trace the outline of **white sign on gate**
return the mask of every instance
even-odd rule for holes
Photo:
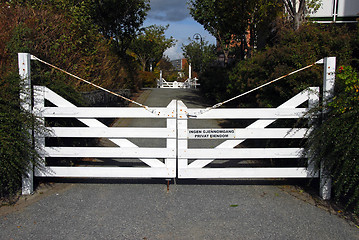
[[[188,132],[188,138],[191,139],[222,139],[235,138],[235,129],[189,129]]]

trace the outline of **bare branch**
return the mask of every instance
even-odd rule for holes
[[[294,18],[295,12],[292,4],[290,0],[282,0],[287,10],[290,15],[290,16]]]

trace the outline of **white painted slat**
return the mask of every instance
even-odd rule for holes
[[[110,142],[111,141],[122,148],[138,148],[138,146],[126,139],[121,139],[109,138]],[[140,160],[146,164],[151,167],[165,167],[165,164],[153,156],[153,158],[140,158]]]
[[[142,128],[128,127],[124,128],[120,127],[105,127],[100,128],[92,127],[91,128],[87,127],[54,127],[48,128],[49,132],[47,137],[51,136],[62,137],[80,137],[99,138],[103,137],[108,138],[176,138],[176,133],[175,129],[159,128]]]
[[[152,113],[143,108],[131,108],[97,107],[44,107],[42,110],[42,115],[45,117],[50,117],[73,118],[166,118],[171,117],[175,118],[172,112],[165,108],[156,108],[157,114]]]
[[[45,147],[46,157],[83,157],[106,158],[150,158],[155,156],[159,158],[172,158],[176,156],[176,152],[175,149],[157,148],[130,148],[108,147]]]
[[[318,177],[317,174],[313,174],[304,167],[299,167],[297,168],[215,168],[193,169],[194,168],[179,169],[179,178],[193,178],[216,179],[229,179],[234,178],[238,179],[249,178],[307,178]]]
[[[290,119],[294,118],[294,119],[302,117],[308,109],[306,108],[227,108],[225,109],[214,109],[209,111],[202,114],[197,115],[196,119],[274,119],[272,118],[279,119]],[[191,115],[195,116],[201,109],[186,109],[190,116]]]
[[[218,148],[214,149],[201,149],[195,148],[197,149],[178,149],[178,158],[201,159],[206,159],[210,158],[219,159],[246,159],[267,158],[300,158],[301,156],[302,148],[246,148],[226,149],[222,149]]]
[[[176,172],[167,168],[150,168],[142,167],[144,168],[122,167],[47,167],[41,170],[36,171],[36,176],[41,177],[80,177],[87,178],[85,177],[94,178],[175,178]]]
[[[308,129],[304,128],[274,128],[268,129],[248,128],[243,129],[234,129],[234,136],[230,135],[227,137],[225,137],[225,134],[220,134],[222,135],[221,139],[283,139],[287,139],[304,138]],[[183,138],[194,139],[199,139],[194,136],[194,134],[187,134],[191,130],[197,130],[195,129],[188,129],[188,131],[182,130],[179,134],[179,139],[185,139]],[[227,129],[200,129],[206,131],[226,130]],[[212,139],[211,134],[207,134],[210,135],[206,138],[201,139]]]

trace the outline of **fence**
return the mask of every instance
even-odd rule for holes
[[[162,78],[158,80],[157,81],[157,88],[192,88],[196,89],[200,84],[197,83],[198,79],[196,78],[190,78],[188,79],[184,82],[178,82],[176,81],[172,82],[168,82],[164,79]]]

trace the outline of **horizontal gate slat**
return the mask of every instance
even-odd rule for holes
[[[51,128],[48,128],[49,132],[48,131],[47,137],[53,136],[60,137],[83,137],[98,138],[102,137],[117,138],[176,138],[176,133],[175,129],[159,128],[138,128],[130,127],[126,128],[118,127],[101,127],[97,128],[81,127],[55,127]]]
[[[218,178],[226,179],[233,178],[307,178],[318,177],[317,174],[314,174],[306,169],[305,167],[299,167],[297,168],[226,168],[228,169],[222,168],[206,168],[200,169],[186,168],[179,170],[179,177],[182,178],[207,178],[205,179]]]
[[[307,108],[240,108],[242,109],[234,108],[228,108],[224,109],[215,109],[205,112],[202,114],[197,114],[204,109],[186,109],[187,113],[192,116],[195,116],[196,119],[273,119],[294,118],[298,118],[303,117],[308,110]]]
[[[274,128],[270,129],[250,128],[246,128],[242,129],[233,129],[235,134],[231,134],[227,137],[221,137],[221,139],[277,139],[304,138],[309,129],[305,128]],[[188,134],[188,132],[192,130],[197,130],[195,129],[179,129],[178,132],[178,139],[200,139],[200,137],[196,137],[195,134]],[[215,130],[217,129],[200,129],[204,132],[211,130]],[[208,133],[209,137],[204,139],[210,139],[211,133]],[[227,134],[218,133],[223,136]],[[218,130],[227,130],[223,128]],[[202,136],[206,134],[201,133]]]
[[[241,158],[254,159],[283,158],[301,158],[301,152],[304,150],[301,148],[238,148],[234,149],[226,148],[204,149],[193,148],[189,149],[178,149],[178,158],[191,159],[210,159],[208,158],[217,159],[243,159]]]
[[[168,168],[150,168],[118,167],[46,167],[36,171],[36,176],[41,177],[75,177],[106,178],[146,178],[175,177],[176,172],[175,169],[171,170],[170,172]]]
[[[75,157],[112,158],[176,158],[176,153],[175,149],[161,148],[131,148],[109,147],[45,147],[45,157]]]
[[[168,118],[174,118],[176,117],[173,111],[171,111],[166,108],[156,108],[153,113],[148,110],[141,108],[126,108],[104,107],[44,107],[39,110],[43,117],[50,117],[73,118]]]

